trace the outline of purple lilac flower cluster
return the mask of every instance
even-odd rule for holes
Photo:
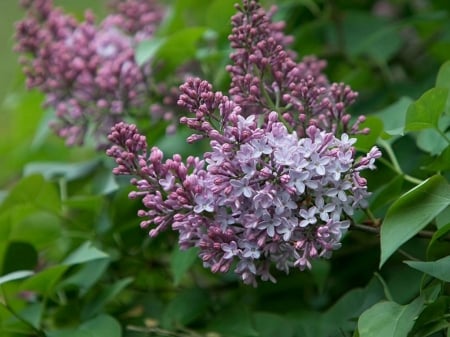
[[[28,17],[17,24],[17,41],[16,50],[22,54],[21,60],[29,88],[37,88],[46,95],[45,105],[54,108],[58,119],[52,125],[57,134],[65,139],[68,145],[83,144],[87,132],[91,129],[94,135],[100,137],[99,144],[112,125],[123,119],[123,112],[141,107],[145,100],[147,88],[145,74],[135,61],[134,48],[137,41],[150,37],[162,17],[161,9],[154,4],[153,0],[129,0],[115,4],[118,12],[108,17],[100,24],[96,26],[93,14],[87,11],[83,22],[78,22],[71,16],[52,6],[51,0],[27,0],[21,2],[28,11]]]
[[[240,105],[218,92],[213,92],[210,83],[197,79],[189,79],[181,88],[180,105],[196,115],[191,118],[183,117],[180,121],[199,133],[190,137],[191,142],[203,137],[210,138],[211,151],[204,154],[204,159],[189,157],[184,165],[179,154],[163,162],[163,153],[154,146],[148,155],[145,137],[139,134],[135,126],[120,123],[113,128],[109,138],[114,145],[106,152],[118,162],[113,173],[137,176],[131,180],[138,190],[130,194],[131,198],[141,197],[146,210],[139,211],[139,216],[146,218],[140,224],[145,228],[151,227],[149,235],[153,236],[170,227],[179,232],[180,248],[198,247],[203,264],[214,272],[227,272],[231,267],[248,284],[256,285],[256,279],[276,281],[269,271],[272,266],[287,273],[292,266],[300,269],[311,268],[311,261],[318,258],[328,258],[334,250],[340,247],[340,241],[350,224],[349,218],[356,207],[365,207],[368,194],[365,179],[360,176],[360,171],[374,168],[374,161],[382,154],[375,146],[365,157],[355,160],[354,140],[344,133],[339,137],[310,124],[302,138],[282,122],[277,112],[270,112],[260,126],[255,115],[244,116]]]
[[[241,106],[245,115],[254,114],[267,114],[274,110],[278,111],[286,122],[297,131],[300,136],[304,136],[308,126],[312,124],[324,130],[334,133],[345,133],[349,134],[368,133],[368,129],[360,129],[360,124],[366,119],[361,115],[352,125],[350,121],[351,117],[345,109],[355,101],[357,94],[348,86],[342,83],[330,83],[322,71],[327,64],[313,56],[306,56],[299,63],[295,62],[296,53],[286,48],[292,42],[292,38],[283,34],[284,22],[272,22],[272,17],[275,12],[275,7],[266,13],[255,0],[245,0],[242,5],[236,5],[238,12],[232,19],[232,33],[229,37],[233,51],[231,55],[232,64],[226,67],[232,78],[231,87],[229,92],[234,101]]]
[[[245,283],[256,285],[258,279],[276,281],[271,272],[272,266],[287,273],[293,266],[302,270],[311,268],[311,260],[330,257],[333,251],[340,247],[342,237],[350,225],[354,209],[367,206],[367,181],[359,174],[364,169],[374,169],[374,161],[382,154],[375,146],[364,156],[357,159],[353,145],[356,140],[348,135],[368,131],[359,129],[362,117],[352,125],[345,109],[358,96],[345,84],[329,84],[322,72],[325,63],[312,57],[306,58],[298,64],[292,61],[296,54],[285,49],[291,40],[282,34],[283,24],[270,22],[274,10],[267,13],[254,1],[244,0],[232,20],[234,27],[230,39],[234,51],[231,56],[232,64],[228,68],[231,75],[230,97],[213,91],[211,84],[198,78],[190,78],[180,88],[178,104],[193,115],[180,118],[180,122],[196,132],[186,139],[190,144],[202,138],[209,139],[211,150],[200,157],[188,157],[185,163],[178,154],[164,161],[162,151],[155,147],[148,151],[146,140],[133,125],[119,123],[112,128],[109,139],[113,144],[106,154],[116,159],[118,166],[112,171],[116,174],[134,176],[131,181],[137,190],[130,193],[130,198],[141,198],[145,209],[137,214],[143,218],[141,226],[148,229],[152,237],[169,228],[179,232],[179,244],[181,248],[197,247],[204,266],[215,272],[235,271]]]

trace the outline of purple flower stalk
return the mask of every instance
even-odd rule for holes
[[[84,22],[78,22],[72,17],[63,13],[60,9],[53,8],[51,0],[36,0],[22,2],[23,6],[28,9],[29,16],[17,24],[17,41],[16,50],[22,54],[21,60],[29,88],[37,88],[46,95],[45,105],[54,108],[58,119],[52,125],[57,134],[66,139],[67,145],[77,145],[82,144],[89,129],[98,137],[100,145],[111,126],[123,119],[124,112],[139,108],[146,102],[147,86],[143,70],[135,63],[134,48],[138,40],[150,37],[162,16],[161,9],[151,1],[132,0],[116,3],[118,13],[107,17],[100,25],[96,25],[92,13],[86,11]]]
[[[357,94],[348,86],[342,83],[329,83],[326,77],[322,72],[326,65],[324,61],[311,56],[304,57],[298,64],[295,60],[296,54],[287,48],[293,39],[283,34],[284,22],[275,23],[271,21],[275,8],[266,13],[255,0],[244,0],[242,5],[236,5],[238,12],[232,19],[232,33],[229,37],[233,51],[231,55],[232,64],[226,67],[232,78],[231,87],[229,93],[233,100],[241,106],[244,115],[257,114],[267,114],[274,110],[278,112],[291,128],[295,129],[300,136],[304,136],[309,125],[315,125],[321,129],[336,134],[345,133],[350,134],[367,133],[368,129],[359,130],[359,124],[365,120],[362,115],[352,126],[350,122],[350,116],[345,109],[355,101]]]

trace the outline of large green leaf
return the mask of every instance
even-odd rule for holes
[[[410,105],[406,115],[405,130],[410,131],[416,131],[429,128],[438,128],[439,117],[441,116],[445,108],[448,97],[449,91],[447,88],[433,88],[424,93],[417,101]]]
[[[422,310],[424,303],[424,299],[420,297],[407,305],[400,305],[394,302],[381,302],[376,304],[364,312],[360,317],[358,321],[358,329],[360,337],[407,337],[414,324],[414,321]]]
[[[381,228],[381,254],[380,267],[384,264],[389,257],[404,243],[414,236],[421,230],[435,217],[450,204],[450,187],[446,179],[439,175],[435,175],[401,196],[389,209]]]
[[[34,174],[23,178],[11,191],[4,201],[0,208],[0,212],[5,210],[9,210],[13,207],[21,205],[25,205],[37,208],[38,209],[47,211],[51,213],[59,214],[61,204],[58,192],[56,188],[53,184],[46,181],[44,179],[41,175]]]
[[[450,255],[435,261],[405,261],[406,264],[413,268],[423,272],[432,276],[438,279],[446,282],[450,282]]]

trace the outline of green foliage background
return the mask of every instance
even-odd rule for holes
[[[0,82],[0,268],[0,336],[100,336],[237,336],[285,337],[374,336],[450,336],[450,241],[450,188],[448,183],[450,163],[450,4],[446,1],[385,1],[398,9],[397,16],[389,18],[374,15],[375,1],[278,0],[279,10],[276,18],[286,20],[288,33],[295,37],[293,49],[301,55],[313,54],[328,61],[327,74],[332,81],[344,81],[361,94],[352,113],[368,115],[366,125],[372,129],[370,136],[359,136],[358,150],[366,150],[376,143],[385,151],[377,171],[368,175],[369,189],[374,192],[370,202],[371,216],[381,224],[381,230],[361,226],[349,232],[340,248],[329,261],[317,261],[310,272],[295,271],[290,275],[277,275],[278,284],[262,283],[255,289],[241,284],[233,274],[215,275],[203,269],[195,250],[179,252],[173,232],[151,240],[139,227],[136,213],[140,203],[128,200],[126,179],[113,178],[111,160],[91,146],[67,149],[61,140],[48,132],[47,123],[52,113],[41,108],[43,97],[39,92],[25,90],[16,55],[9,51],[12,47],[13,23],[24,15],[13,1],[1,1],[0,37],[3,45]],[[143,43],[136,51],[144,62],[150,55],[170,61],[162,76],[163,81],[176,66],[192,59],[201,60],[203,75],[219,90],[227,90],[228,79],[223,67],[228,61],[229,18],[234,12],[231,1],[178,0],[169,2],[172,12],[158,32],[162,44]],[[184,145],[186,133],[182,130],[174,136],[164,136],[162,124],[148,134],[149,142],[157,144],[169,152],[195,153],[201,150]],[[105,1],[60,1],[55,2],[81,19],[84,8],[90,7],[101,17],[106,14]],[[214,32],[215,45],[205,45],[202,39],[205,31]],[[369,216],[362,213],[356,215],[356,222],[363,223]]]

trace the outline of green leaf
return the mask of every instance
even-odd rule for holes
[[[231,29],[231,22],[230,18],[235,14],[236,10],[233,5],[237,2],[234,0],[215,0],[210,2],[205,14],[206,19],[206,23],[209,28],[213,29],[218,32],[222,32],[223,31],[228,33]]]
[[[372,200],[370,206],[371,206],[371,210],[375,211],[397,199],[401,193],[404,181],[403,177],[399,175],[394,178],[381,188],[375,192],[374,192]]]
[[[162,64],[158,69],[158,75],[162,74],[163,76],[172,72],[179,66],[185,62],[195,57],[197,49],[197,44],[207,29],[203,27],[190,27],[178,31],[166,38],[161,44],[161,45],[155,54],[155,63],[161,62]]]
[[[165,42],[167,38],[151,38],[153,39],[143,41],[138,44],[135,51],[135,58],[137,65],[141,66],[153,58],[158,51]]]
[[[450,255],[435,261],[431,261],[427,262],[423,261],[403,261],[411,267],[434,277],[445,282],[450,282]]]
[[[438,130],[433,128],[434,129],[427,129],[423,130],[419,133],[416,141],[417,145],[420,149],[433,155],[440,155],[445,149],[449,147],[449,143],[438,131]],[[439,130],[446,130],[450,127],[450,116],[442,116],[438,122],[438,126]],[[446,131],[446,137],[450,139],[450,131]]]
[[[58,192],[56,188],[53,184],[46,181],[44,179],[41,175],[30,175],[30,176],[23,178],[11,191],[4,201],[0,208],[0,212],[8,210],[19,205],[25,205],[34,207],[38,209],[47,211],[51,213],[60,214],[61,204]]]
[[[12,241],[18,241],[27,242],[33,245],[38,250],[42,250],[50,247],[62,236],[62,227],[60,218],[56,215],[40,211],[34,211],[29,215],[17,222],[12,226],[9,239]]]
[[[34,274],[34,271],[28,270],[21,270],[19,271],[15,271],[13,272],[0,277],[0,285],[8,282],[25,278],[30,276]]]
[[[439,88],[446,88],[450,91],[450,61],[447,61],[441,66],[437,76],[436,83],[436,87]],[[447,100],[446,105],[445,112],[450,115],[450,95]]]
[[[44,304],[43,302],[39,302],[37,303],[33,303],[25,307],[24,309],[20,311],[19,316],[26,321],[31,324],[34,328],[39,329],[40,327],[42,316],[44,312]]]
[[[421,230],[435,217],[450,204],[450,187],[446,179],[439,175],[435,175],[401,196],[388,210],[384,221],[381,227],[381,252],[380,267],[384,264],[389,257],[404,243],[414,236]]]
[[[433,159],[426,167],[426,169],[431,170],[436,172],[443,171],[450,171],[450,146],[447,146],[443,152],[438,156]]]
[[[68,181],[71,181],[85,176],[93,172],[97,168],[100,163],[100,159],[94,159],[85,162],[75,163],[53,162],[33,162],[25,166],[24,171],[24,175],[27,176],[35,174],[40,174],[47,180],[52,180],[56,179],[63,178]]]
[[[58,285],[58,289],[62,289],[66,287],[77,287],[80,291],[80,295],[83,296],[100,278],[103,275],[109,264],[109,259],[98,259],[88,262],[84,262],[75,273],[66,278]]]
[[[170,269],[174,278],[174,282],[175,286],[179,285],[183,277],[196,260],[198,256],[198,249],[194,247],[186,250],[180,250],[177,245],[173,251],[171,258]]]
[[[68,266],[60,265],[56,265],[39,272],[23,282],[20,286],[21,291],[32,291],[37,292],[44,295],[48,295],[54,292],[57,283],[61,277],[68,268]]]
[[[118,321],[114,318],[108,315],[100,315],[90,320],[85,322],[79,326],[75,329],[68,329],[53,331],[46,331],[46,336],[49,337],[116,337],[121,337],[122,335],[121,327]]]
[[[424,299],[421,297],[417,297],[414,301],[407,305],[400,305],[394,302],[381,302],[376,304],[364,312],[360,317],[358,321],[358,329],[360,337],[407,337],[414,324],[414,321],[422,310],[424,303]]]
[[[449,91],[447,88],[433,88],[424,93],[417,101],[410,105],[406,114],[405,127],[405,131],[416,131],[429,128],[438,128],[439,117],[443,114],[448,97]]]
[[[366,55],[379,62],[383,63],[389,60],[400,48],[402,44],[402,40],[399,34],[397,25],[391,24],[384,18],[373,16],[366,12],[352,11],[347,11],[343,24],[343,31],[346,41],[346,48],[349,56],[353,57]]]
[[[99,259],[104,259],[110,256],[93,246],[92,242],[86,242],[81,245],[78,249],[69,255],[62,263],[62,265],[71,265],[83,263]]]
[[[450,223],[447,224],[439,228],[433,235],[429,243],[428,242],[427,253],[427,257],[429,258],[433,250],[434,245],[442,238],[446,236],[449,232],[450,234]]]
[[[4,256],[2,274],[7,274],[19,270],[32,270],[36,267],[38,260],[38,254],[35,248],[30,244],[26,242],[16,241],[11,241],[7,247]]]
[[[403,135],[405,123],[406,113],[413,100],[408,97],[401,97],[398,101],[383,109],[376,112],[376,116],[377,116],[382,120],[384,127],[384,138],[388,138],[392,136]]]

